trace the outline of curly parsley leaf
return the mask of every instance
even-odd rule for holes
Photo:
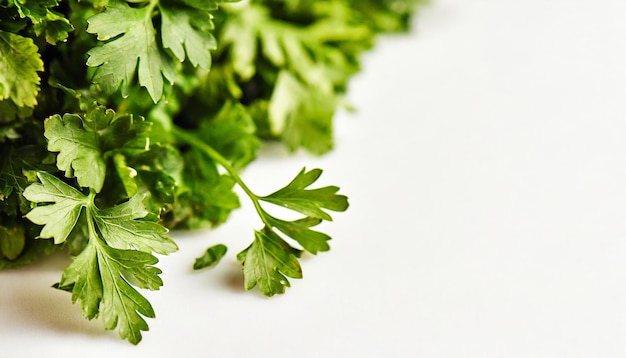
[[[18,107],[34,107],[37,103],[37,95],[39,91],[40,78],[37,72],[43,71],[44,67],[37,48],[32,39],[4,31],[0,31],[0,101],[6,100],[10,100]]]
[[[84,215],[84,219],[87,224],[88,243],[82,251],[65,270],[57,287],[72,292],[72,301],[80,301],[84,316],[90,319],[100,315],[106,329],[118,328],[120,337],[136,345],[141,339],[141,331],[147,330],[148,326],[143,317],[154,318],[154,312],[150,304],[132,285],[157,291],[163,283],[158,275],[162,272],[154,266],[158,261],[151,252],[166,254],[178,249],[173,241],[165,235],[166,230],[155,223],[141,219],[148,213],[142,206],[140,197],[134,197],[126,203],[107,209],[100,209],[94,204],[95,192],[84,195],[51,174],[40,172],[38,176],[40,183],[31,184],[23,194],[29,201],[40,204],[27,214],[27,218],[37,224],[44,225],[40,237],[55,237],[55,243],[63,243],[75,227],[80,215]]]

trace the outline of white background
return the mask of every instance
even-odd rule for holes
[[[363,73],[353,80],[349,99],[360,111],[354,115],[342,113],[337,117],[336,151],[320,159],[304,155],[289,156],[271,147],[244,173],[246,182],[263,194],[290,180],[302,166],[324,168],[323,184],[339,184],[350,197],[352,207],[323,228],[334,237],[331,252],[303,260],[305,280],[295,282],[286,295],[267,300],[255,292],[244,293],[235,254],[252,241],[252,230],[260,225],[248,203],[218,230],[175,234],[181,251],[161,260],[165,285],[161,291],[147,294],[158,314],[138,348],[117,339],[117,332],[103,332],[100,321],[86,322],[68,294],[50,288],[69,261],[57,256],[22,270],[0,272],[0,356],[5,357],[332,357],[533,357],[625,357],[626,349],[626,0],[544,0],[504,1],[435,0],[418,17],[412,35],[382,38],[376,50],[365,57]],[[219,241],[231,248],[223,262],[213,270],[194,272],[190,268],[194,258]]]

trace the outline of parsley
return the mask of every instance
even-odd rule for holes
[[[359,56],[374,45],[377,34],[386,31],[404,31],[419,0],[253,0],[231,5],[231,1],[165,0],[0,0],[0,233],[0,269],[16,268],[63,247],[73,258],[54,287],[69,292],[87,319],[101,318],[105,329],[117,330],[121,338],[137,345],[155,312],[140,290],[158,290],[163,284],[157,256],[172,254],[178,249],[167,230],[214,227],[226,221],[230,213],[245,202],[252,203],[259,217],[259,226],[251,232],[250,245],[235,255],[241,264],[246,289],[256,288],[266,296],[284,293],[291,280],[303,277],[299,258],[304,251],[315,254],[329,250],[331,237],[315,228],[323,222],[332,221],[331,213],[346,211],[349,201],[336,186],[314,187],[323,170],[303,168],[288,184],[268,195],[259,195],[242,180],[240,173],[253,160],[265,140],[281,141],[291,150],[303,149],[319,155],[333,149],[332,117],[342,102],[350,78],[359,71]],[[194,270],[212,267],[226,257],[228,250],[222,243],[210,247],[193,264]],[[297,216],[286,219],[271,213],[271,206],[280,206]],[[242,200],[233,189],[241,187],[247,200]]]

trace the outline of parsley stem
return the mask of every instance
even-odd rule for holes
[[[261,220],[266,226],[271,228],[272,226],[267,219],[265,212],[262,208],[259,200],[259,196],[254,193],[245,183],[241,178],[236,170],[227,159],[211,146],[201,140],[193,134],[174,125],[171,131],[176,139],[185,143],[205,153],[205,154],[213,159],[230,174],[235,181],[251,200]]]

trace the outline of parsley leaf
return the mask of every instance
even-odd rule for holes
[[[267,196],[261,197],[260,199],[301,213],[310,217],[329,221],[333,219],[324,209],[336,211],[343,211],[347,209],[348,205],[347,196],[335,194],[340,189],[334,185],[316,189],[306,189],[318,179],[322,173],[322,169],[314,169],[307,172],[306,169],[302,169],[296,177],[285,187]]]
[[[98,36],[98,40],[103,41],[102,45],[91,49],[88,54],[87,66],[96,67],[93,79],[106,93],[111,93],[120,88],[123,97],[127,97],[136,73],[140,85],[145,87],[155,103],[162,99],[164,87],[164,78],[172,84],[175,79],[175,64],[170,53],[179,63],[188,59],[193,66],[208,70],[211,64],[210,50],[216,49],[216,40],[210,32],[213,28],[211,12],[217,9],[218,1],[166,1],[152,0],[138,7],[132,7],[120,0],[108,1],[105,11],[89,18],[87,31]],[[155,28],[154,17],[160,15],[161,29]]]
[[[227,252],[227,247],[222,244],[218,244],[208,248],[203,256],[197,258],[193,266],[194,270],[198,270],[204,268],[211,267],[217,265],[221,259]]]
[[[246,249],[237,255],[238,260],[244,265],[244,285],[247,290],[254,288],[256,285],[266,296],[271,296],[285,292],[285,288],[290,286],[287,277],[296,278],[302,278],[302,270],[293,249],[279,236],[270,230],[265,230],[261,231],[255,231],[255,238],[252,244]]]
[[[88,243],[83,250],[66,269],[57,287],[72,292],[72,300],[81,302],[83,314],[90,319],[99,315],[103,318],[105,329],[119,328],[120,337],[136,344],[141,340],[141,331],[149,329],[143,317],[154,317],[154,312],[149,302],[130,285],[134,283],[140,287],[156,290],[163,284],[158,275],[162,272],[154,266],[158,261],[151,252],[166,254],[176,251],[177,247],[171,239],[165,236],[166,230],[155,223],[140,220],[149,213],[141,204],[141,197],[134,197],[126,203],[107,209],[99,209],[94,203],[95,191],[86,196],[54,176],[45,172],[39,172],[38,177],[41,182],[30,185],[23,194],[30,202],[43,204],[32,209],[26,217],[37,224],[44,225],[39,237],[46,238],[54,238],[56,244],[65,242],[77,223],[80,215],[84,215],[88,230]]]
[[[151,125],[142,119],[130,115],[116,116],[114,111],[98,106],[87,113],[84,118],[76,114],[66,114],[62,117],[57,115],[47,118],[44,124],[45,128],[45,136],[48,140],[48,150],[59,153],[57,160],[57,165],[60,170],[64,171],[67,177],[76,177],[80,186],[92,188],[97,192],[101,192],[106,175],[107,159],[122,151],[142,152],[149,150],[149,140],[147,134]],[[119,175],[126,178],[134,176],[133,171],[119,171]]]
[[[199,2],[193,5],[201,6],[199,9],[191,6],[181,6],[181,4],[171,4],[165,3],[161,4],[160,8],[162,19],[162,38],[163,46],[171,51],[178,60],[182,63],[187,57],[194,66],[198,66],[203,69],[209,69],[211,64],[211,58],[208,51],[216,48],[216,41],[210,32],[213,28],[212,17],[209,11],[213,11],[217,9],[217,2],[209,1],[205,3]]]
[[[40,225],[44,225],[39,236],[45,238],[54,238],[55,244],[59,244],[64,243],[78,221],[83,208],[91,204],[91,199],[84,195],[74,188],[64,183],[52,175],[43,172],[38,174],[41,184],[34,184],[26,188],[23,194],[25,198],[34,203],[53,203],[48,205],[36,207],[25,216],[34,223]]]
[[[176,251],[177,247],[175,243],[165,235],[168,230],[154,222],[137,220],[146,217],[149,213],[142,203],[144,197],[141,195],[134,195],[129,201],[111,208],[99,210],[98,215],[94,217],[96,224],[103,237],[107,238],[107,243],[113,247],[166,254]]]
[[[69,20],[61,14],[53,9],[59,5],[58,0],[31,0],[25,1],[19,0],[15,0],[11,2],[17,9],[21,18],[27,18],[32,22],[34,31],[36,35],[45,34],[46,41],[51,44],[56,44],[57,42],[66,40],[73,27]]]
[[[163,76],[171,82],[174,76],[173,71],[168,61],[164,59],[164,54],[159,49],[156,42],[156,32],[152,23],[152,15],[157,2],[153,1],[147,5],[139,8],[134,8],[122,1],[109,1],[106,11],[89,18],[87,32],[98,34],[98,40],[107,41],[101,46],[95,47],[88,52],[89,57],[87,61],[87,66],[98,67],[94,73],[93,81],[101,86],[105,92],[111,93],[121,87],[122,96],[127,97],[129,92],[129,86],[133,83],[135,74],[137,69],[139,84],[145,87],[155,103],[161,98],[163,91]]]
[[[40,80],[37,71],[43,71],[43,63],[38,52],[38,48],[30,38],[26,38],[9,32],[0,31],[0,100],[10,99],[17,107],[34,107],[37,103],[37,95],[39,91],[39,86]]]

